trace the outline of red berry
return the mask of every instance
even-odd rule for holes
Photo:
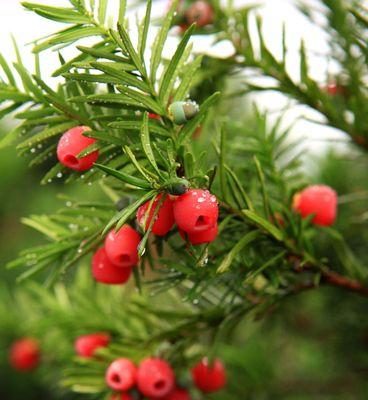
[[[147,202],[138,209],[137,216],[138,223],[142,226],[144,230],[147,230],[155,213],[155,211],[159,203],[161,203],[159,211],[156,215],[155,220],[152,227],[152,232],[156,235],[161,236],[165,236],[171,229],[174,223],[173,206],[173,202],[168,195],[164,195],[166,196],[162,203],[162,194],[159,194],[153,202],[149,201]]]
[[[186,18],[189,25],[195,22],[198,27],[203,27],[210,24],[214,22],[214,11],[211,5],[206,1],[196,1],[190,5],[186,12]]]
[[[175,383],[175,378],[174,373],[170,365],[164,360],[156,358],[149,358],[142,361],[138,369],[137,382],[138,389],[144,396],[156,398],[160,398],[169,394],[173,390]]]
[[[140,234],[128,225],[124,225],[117,233],[115,230],[111,230],[107,236],[106,235],[105,244],[106,254],[112,263],[119,267],[133,267],[137,265],[138,261],[138,252],[137,248],[141,240]]]
[[[137,373],[137,369],[133,362],[128,359],[124,358],[120,358],[112,362],[109,366],[106,371],[105,378],[107,385],[114,390],[119,391],[126,391],[131,389],[136,383]]]
[[[38,342],[32,338],[24,338],[14,342],[11,347],[9,357],[9,361],[12,367],[17,370],[22,371],[29,371],[35,369],[39,365],[40,359],[40,350]]]
[[[134,399],[129,393],[125,393],[124,392],[117,394],[117,393],[112,395],[110,398],[110,400],[134,400]]]
[[[302,218],[305,218],[310,215],[314,215],[312,222],[317,225],[329,226],[333,224],[336,218],[337,210],[337,193],[331,188],[324,185],[311,185],[295,195],[293,201],[293,208],[301,214]]]
[[[334,82],[330,82],[325,88],[326,92],[331,96],[333,97],[338,96],[348,96],[348,90],[346,86]]]
[[[77,338],[75,342],[75,351],[80,357],[89,358],[93,357],[96,350],[100,348],[107,347],[110,341],[110,335],[103,333],[97,333],[93,334],[83,335]]]
[[[161,116],[160,118],[160,115],[152,113],[149,113],[148,116],[150,119],[155,119],[160,120]]]
[[[160,400],[191,400],[191,397],[188,391],[187,390],[182,388],[177,387],[167,395],[163,397],[160,397]],[[154,398],[151,399],[154,400]]]
[[[122,284],[128,281],[131,274],[131,268],[120,268],[112,263],[109,259],[106,254],[105,248],[102,247],[96,251],[92,259],[92,274],[95,280],[102,283],[109,284]]]
[[[180,24],[179,25],[179,32],[180,34],[184,34],[189,27],[186,23],[182,23]]]
[[[110,398],[110,400],[134,400],[133,396],[128,393],[114,393]]]
[[[205,393],[215,392],[221,389],[225,386],[226,382],[226,374],[225,369],[221,361],[218,359],[215,360],[213,366],[209,365],[207,358],[205,358],[200,362],[192,368],[192,376],[195,386]]]
[[[192,189],[177,198],[173,206],[175,222],[176,222],[179,228],[188,233],[195,233],[205,231],[216,226],[218,217],[218,206],[216,197],[207,190],[197,189]]]
[[[90,128],[85,126],[79,126],[71,129],[64,133],[60,139],[57,148],[57,156],[60,163],[69,168],[78,171],[82,171],[90,169],[97,160],[99,155],[98,149],[95,151],[81,158],[77,158],[78,154],[97,141],[94,139],[83,136],[83,132],[90,130]]]
[[[187,234],[184,231],[180,230],[179,231],[180,236],[185,240],[187,239],[192,245],[198,245],[206,243],[210,243],[216,239],[218,232],[218,227],[216,224],[215,226],[205,231],[196,232]]]

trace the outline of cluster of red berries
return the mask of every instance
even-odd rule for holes
[[[337,194],[333,189],[325,185],[313,185],[306,188],[300,192],[294,195],[293,202],[293,209],[299,213],[304,218],[309,216],[313,216],[312,221],[314,224],[324,226],[329,226],[333,224],[336,218],[337,212]]]
[[[158,236],[164,236],[173,228],[175,221],[178,226],[180,235],[194,245],[198,245],[212,242],[216,238],[218,231],[217,223],[218,215],[218,205],[216,197],[207,190],[197,189],[191,189],[184,194],[173,198],[166,194],[160,194],[152,201],[148,201],[137,210],[137,221],[144,232],[151,226],[151,232]],[[126,223],[119,231],[111,230],[105,239],[104,246],[96,251],[92,259],[92,274],[96,281],[107,284],[123,284],[129,279],[132,269],[139,263],[138,246],[141,240],[139,233]]]
[[[199,189],[191,189],[182,195],[172,198],[167,195],[162,201],[162,194],[158,195],[153,202],[149,201],[139,208],[137,215],[137,221],[143,230],[147,230],[155,215],[155,219],[152,225],[152,231],[155,235],[164,236],[172,229],[175,222],[178,226],[180,235],[194,245],[198,245],[212,242],[216,238],[218,231],[217,223],[218,217],[218,205],[216,197],[207,190]],[[158,205],[160,207],[157,212]]]
[[[142,360],[138,367],[130,360],[124,358],[119,358],[111,363],[107,369],[105,376],[106,384],[113,390],[121,393],[122,399],[132,399],[129,393],[134,387],[146,398],[153,400],[157,399],[166,400],[190,400],[191,396],[187,390],[178,386],[175,381],[175,374],[172,368],[168,362],[159,358],[149,358]],[[214,365],[210,366],[205,358],[193,368],[191,372],[194,385],[204,393],[209,393],[217,391],[223,388],[226,383],[226,375],[224,367],[220,360],[215,360]]]
[[[111,399],[129,400],[133,398],[129,392],[135,387],[144,397],[153,400],[191,400],[189,391],[176,385],[175,374],[169,363],[163,359],[150,357],[142,360],[138,367],[130,360],[126,358],[119,358],[112,362],[108,367],[105,374],[105,379],[107,386],[117,393],[113,395]],[[218,391],[226,385],[226,374],[224,366],[218,358],[211,366],[205,357],[191,369],[193,384],[204,393],[209,393]],[[38,341],[32,338],[23,338],[13,343],[9,356],[10,363],[14,369],[21,371],[31,371],[39,365],[41,354]],[[111,338],[109,334],[103,332],[79,336],[76,340],[74,346],[76,353],[79,357],[89,359],[96,356],[96,351],[109,345]]]
[[[168,362],[159,358],[149,358],[142,360],[138,367],[130,360],[126,358],[120,358],[113,361],[106,370],[105,379],[107,386],[117,393],[113,395],[111,399],[119,399],[126,400],[133,399],[129,391],[135,388],[143,395],[149,399],[174,400],[190,400],[191,398],[187,390],[178,386],[175,381],[175,374],[172,368]],[[223,388],[226,383],[226,375],[224,366],[220,360],[217,358],[211,366],[205,358],[193,367],[191,372],[194,385],[204,393],[208,393],[217,391]],[[96,333],[78,337],[75,343],[75,349],[77,354],[83,358],[90,358],[94,357],[97,350],[104,347],[107,347],[110,341],[110,335],[103,333]]]

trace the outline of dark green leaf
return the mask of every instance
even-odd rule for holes
[[[140,179],[124,173],[124,172],[113,169],[97,163],[93,164],[98,168],[110,175],[111,175],[120,180],[131,185],[145,189],[151,189],[151,187],[150,183],[145,180]]]

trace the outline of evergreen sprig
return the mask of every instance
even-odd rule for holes
[[[55,295],[36,285],[31,289],[41,305],[42,314],[51,318],[35,324],[40,329],[49,329],[54,321],[61,325],[56,330],[70,339],[71,326],[77,333],[89,329],[110,331],[113,336],[113,345],[100,351],[98,359],[88,361],[77,359],[75,365],[67,369],[63,383],[77,392],[107,395],[102,375],[109,360],[126,355],[137,361],[148,354],[162,354],[179,369],[189,366],[204,350],[197,344],[206,338],[207,353],[213,358],[219,343],[229,340],[236,327],[245,316],[261,315],[288,296],[325,284],[337,286],[367,296],[367,272],[338,231],[331,228],[316,228],[292,210],[292,197],[307,181],[299,166],[304,147],[289,140],[290,128],[282,128],[282,118],[271,124],[267,115],[253,107],[251,123],[244,115],[235,120],[226,117],[229,97],[239,98],[250,90],[278,90],[317,110],[325,116],[329,124],[344,130],[360,145],[366,146],[365,93],[359,86],[365,72],[361,62],[366,55],[358,26],[366,26],[362,9],[346,9],[342,2],[324,1],[329,22],[338,34],[332,41],[344,72],[348,75],[351,96],[338,100],[331,98],[309,74],[307,51],[303,42],[300,47],[300,81],[292,80],[286,69],[287,50],[284,43],[282,59],[278,60],[267,47],[262,32],[262,22],[257,18],[257,30],[260,48],[258,53],[249,29],[249,17],[255,8],[233,9],[231,3],[224,11],[217,0],[212,3],[219,21],[207,33],[215,33],[217,40],[230,39],[237,54],[227,60],[206,56],[193,57],[190,42],[192,35],[199,32],[193,24],[185,31],[170,60],[163,60],[163,53],[175,16],[178,0],[173,2],[157,33],[149,57],[147,48],[151,25],[151,1],[147,1],[145,17],[137,26],[138,41],[132,40],[125,15],[126,3],[121,1],[116,30],[107,21],[107,1],[70,0],[71,7],[63,8],[24,3],[25,7],[46,18],[67,24],[67,28],[35,43],[33,51],[37,54],[48,49],[60,50],[86,37],[99,36],[97,43],[88,47],[77,44],[78,55],[67,62],[60,54],[61,67],[53,73],[64,81],[55,90],[40,77],[38,55],[35,74],[30,74],[19,57],[12,69],[1,56],[0,64],[6,78],[0,85],[1,117],[16,111],[15,118],[23,121],[0,142],[2,146],[18,141],[18,152],[32,156],[31,165],[38,165],[54,155],[58,137],[69,128],[82,124],[92,128],[84,134],[98,141],[79,155],[80,157],[98,149],[100,156],[94,168],[83,174],[67,172],[59,163],[49,170],[42,182],[46,183],[57,177],[66,176],[66,182],[83,181],[89,183],[97,182],[107,198],[103,202],[63,199],[67,204],[55,214],[26,217],[23,222],[44,235],[48,244],[22,251],[18,258],[8,264],[9,269],[23,267],[19,281],[42,272]],[[83,260],[98,247],[110,229],[119,229],[127,222],[134,223],[137,208],[161,194],[177,194],[183,187],[206,188],[217,195],[220,208],[219,241],[196,248],[180,238],[177,230],[172,230],[165,239],[151,237],[152,222],[139,245],[141,261],[134,274],[137,288],[144,293],[147,287],[152,292],[170,294],[171,308],[156,307],[143,297],[124,298],[125,308],[119,309],[119,290],[110,298],[110,291],[99,289],[80,273]],[[199,101],[200,110],[194,118],[181,126],[175,125],[168,111],[171,101],[187,99],[189,93]],[[237,73],[249,68],[275,79],[275,86],[262,87],[246,81]],[[332,261],[319,252],[318,241],[323,234],[337,249]],[[229,94],[222,76],[231,72],[245,87]],[[72,273],[71,267],[79,265],[69,293],[57,280]],[[202,128],[204,140],[193,141],[193,136],[198,128]],[[362,53],[352,54],[352,45],[357,45]],[[353,27],[346,21],[354,17],[358,25]]]

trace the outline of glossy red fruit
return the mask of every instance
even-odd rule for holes
[[[122,284],[128,281],[131,274],[131,268],[121,268],[113,264],[109,259],[106,254],[105,248],[102,247],[96,251],[92,259],[92,274],[95,280],[102,283],[109,284]]]
[[[186,12],[186,19],[189,25],[195,22],[200,28],[213,23],[214,19],[214,11],[211,5],[206,1],[194,1],[189,7]]]
[[[75,350],[77,354],[81,357],[85,358],[89,358],[93,357],[96,350],[100,348],[107,347],[110,341],[110,335],[106,333],[96,333],[92,334],[84,335],[78,337],[75,342]]]
[[[225,369],[221,361],[217,358],[211,366],[206,357],[200,362],[192,368],[192,376],[195,386],[205,393],[215,392],[221,389],[225,386],[226,382],[226,374]]]
[[[15,369],[19,371],[30,371],[38,367],[40,362],[40,358],[41,354],[39,346],[38,341],[32,338],[24,338],[18,340],[13,343],[10,350],[9,359],[11,366]]]
[[[348,89],[344,86],[340,84],[333,82],[332,82],[328,84],[325,89],[329,95],[333,97],[338,96],[347,96],[348,94]]]
[[[207,190],[197,189],[191,189],[184,194],[178,197],[174,203],[173,208],[175,221],[180,229],[189,234],[196,233],[208,230],[216,226],[218,217],[218,205],[216,197]]]
[[[124,392],[120,393],[117,393],[113,394],[110,398],[110,400],[134,400],[133,395],[132,397],[129,393],[125,393]]]
[[[293,201],[293,208],[301,214],[302,218],[305,218],[310,215],[314,215],[312,222],[317,225],[328,226],[332,225],[336,219],[337,209],[337,194],[333,189],[325,185],[311,185],[295,195]]]
[[[218,227],[216,224],[215,226],[205,231],[196,232],[188,234],[181,230],[178,231],[180,235],[184,240],[188,240],[192,245],[199,245],[213,242],[216,238],[218,234]]]
[[[97,140],[83,136],[83,133],[91,129],[85,126],[79,126],[71,129],[64,133],[60,139],[57,148],[57,156],[60,163],[69,168],[78,171],[82,171],[90,169],[97,160],[99,155],[98,149],[95,151],[83,157],[79,158],[76,156]]]
[[[147,202],[138,209],[137,216],[137,220],[140,226],[145,230],[147,230],[149,226],[159,204],[160,204],[160,208],[158,212],[155,217],[155,222],[153,223],[152,230],[153,233],[158,236],[164,236],[170,231],[174,224],[173,202],[167,194],[162,202],[162,194],[159,194],[153,202],[149,201]]]
[[[163,397],[160,397],[160,400],[191,400],[191,397],[188,391],[185,389],[177,387],[175,387],[174,390],[167,395]],[[151,398],[151,400],[156,400],[153,398]]]
[[[136,383],[137,375],[137,368],[131,360],[125,358],[121,358],[112,362],[107,369],[105,376],[105,380],[108,386],[112,389],[118,391],[127,391],[131,389]]]
[[[175,378],[174,373],[170,365],[164,360],[157,358],[149,358],[142,361],[138,369],[137,384],[139,390],[145,397],[160,398],[166,396],[173,390],[175,383]]]
[[[137,265],[139,257],[137,248],[141,240],[141,238],[137,231],[128,225],[124,225],[117,233],[114,229],[110,231],[105,240],[105,245],[106,253],[108,257],[112,263],[119,267],[133,267]]]
[[[148,116],[150,119],[155,119],[160,120],[161,116],[160,118],[160,115],[152,113],[149,113]]]

